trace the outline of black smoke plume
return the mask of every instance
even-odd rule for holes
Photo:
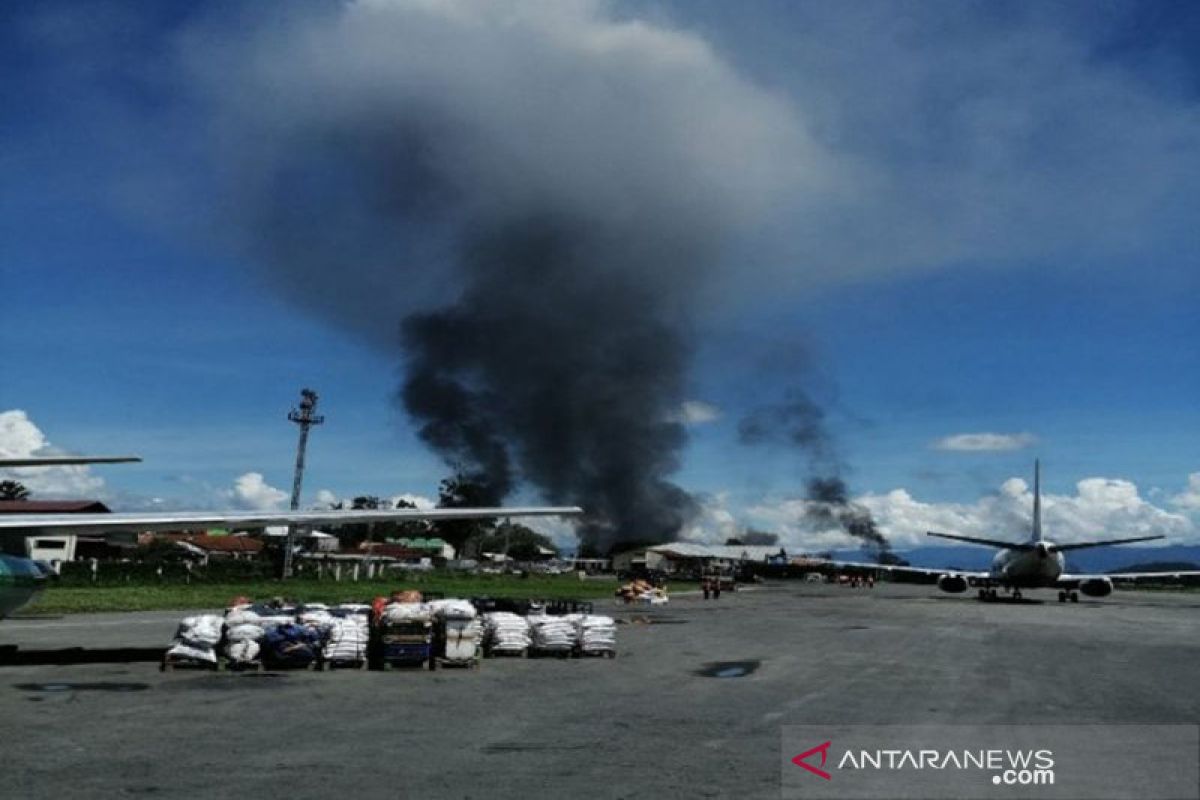
[[[850,500],[845,482],[840,477],[813,477],[806,484],[806,521],[814,527],[825,529],[836,526],[861,542],[861,548],[881,563],[890,563],[893,559],[889,542],[879,531],[869,510]]]
[[[407,410],[421,423],[420,436],[451,463],[466,465],[472,479],[485,484],[496,501],[508,494],[521,476],[535,483],[552,502],[579,502],[588,511],[581,530],[583,542],[600,549],[622,539],[664,541],[683,527],[699,508],[689,494],[663,478],[675,470],[686,433],[672,413],[683,400],[683,380],[690,352],[679,327],[662,312],[661,302],[642,282],[601,275],[603,265],[592,261],[614,256],[614,248],[589,243],[587,232],[545,221],[522,221],[476,242],[468,260],[469,282],[461,298],[450,307],[408,316],[403,329],[409,360],[402,396]]]
[[[809,145],[790,105],[742,80],[702,39],[663,24],[623,17],[611,6],[585,0],[430,3],[413,0],[346,3],[260,26],[260,31],[199,52],[200,78],[215,106],[219,174],[229,178],[229,218],[253,261],[267,265],[293,300],[403,356],[406,372],[399,395],[425,443],[497,501],[529,483],[549,501],[584,506],[583,541],[601,551],[619,540],[659,541],[675,536],[697,510],[695,500],[672,482],[687,435],[679,416],[693,351],[693,326],[722,271],[722,248],[732,235],[756,223],[804,164]]]
[[[739,439],[743,444],[754,445],[781,443],[797,448],[804,452],[815,469],[822,469],[833,460],[832,442],[826,427],[824,409],[807,394],[800,389],[792,389],[781,403],[757,407],[739,421]]]
[[[739,423],[739,436],[742,443],[749,445],[781,444],[797,448],[805,454],[812,476],[806,482],[805,522],[813,528],[824,529],[838,527],[861,543],[863,550],[881,563],[890,563],[895,560],[888,541],[879,530],[869,510],[851,500],[846,482],[838,475],[842,468],[837,458],[832,437],[827,429],[825,410],[803,390],[793,388],[780,403],[762,406],[747,414]]]

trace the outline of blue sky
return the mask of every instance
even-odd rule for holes
[[[1187,476],[1200,470],[1199,266],[1195,225],[1200,185],[1200,70],[1193,47],[1200,14],[1186,5],[1058,4],[833,4],[690,4],[582,6],[585,22],[635,18],[707,44],[723,69],[764,90],[803,122],[817,168],[828,161],[836,185],[801,188],[778,203],[788,211],[729,237],[719,292],[737,296],[703,309],[688,395],[717,409],[717,419],[693,426],[677,480],[737,521],[799,534],[776,513],[799,492],[805,459],[792,451],[739,446],[736,421],[756,403],[798,382],[823,402],[853,489],[893,525],[903,524],[882,498],[899,489],[933,509],[970,507],[1043,457],[1047,491],[1078,500],[1080,480],[1103,477],[1136,485],[1141,510],[1193,519]],[[223,33],[276,23],[266,14],[228,3],[189,13],[190,4],[10,3],[0,13],[0,310],[3,314],[0,410],[21,409],[54,445],[75,452],[138,452],[146,463],[99,472],[117,502],[222,503],[238,475],[259,471],[272,486],[289,488],[296,430],[284,418],[303,385],[318,389],[328,422],[313,435],[306,494],[433,494],[446,469],[420,442],[395,399],[402,359],[387,333],[399,324],[373,308],[370,336],[323,310],[313,296],[345,292],[354,275],[328,274],[317,292],[286,286],[216,223],[226,190],[205,153],[212,106],[198,100],[183,63]],[[961,452],[933,448],[945,436],[1030,433],[1037,443],[1009,451]],[[1176,537],[1195,538],[1194,523],[1169,522]],[[336,18],[342,6],[328,2],[312,13]]]

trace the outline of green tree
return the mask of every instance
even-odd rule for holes
[[[379,536],[372,536],[372,525],[365,523],[352,523],[332,528],[329,532],[337,537],[339,541],[339,546],[345,549],[353,549],[369,537],[379,540]],[[361,495],[353,498],[350,504],[350,510],[375,510],[381,507],[380,497],[369,495]],[[346,504],[342,501],[330,505],[333,510],[346,510]]]
[[[494,492],[484,479],[461,472],[443,480],[439,487],[438,508],[471,508],[495,506],[497,499]],[[480,540],[495,530],[497,521],[494,517],[485,519],[441,520],[433,523],[433,531],[441,538],[450,543],[461,556],[469,555],[468,549],[464,547],[470,540]]]
[[[550,549],[557,555],[558,549],[548,537],[518,523],[502,523],[496,527],[494,531],[468,543],[468,550],[479,552],[507,553],[512,558],[519,561],[529,561],[541,558],[540,548]]]
[[[28,500],[30,496],[30,492],[24,485],[19,482],[11,480],[0,481],[0,500],[7,501],[23,501]]]
[[[370,524],[362,523],[343,525],[329,531],[337,536],[342,547],[349,549],[355,548],[362,542],[368,540],[379,542],[397,538],[424,538],[432,535],[433,529],[427,520],[382,521]],[[417,509],[415,504],[402,498],[396,500],[394,504],[377,496],[371,495],[361,495],[353,498],[349,504],[349,510]],[[330,505],[331,510],[347,510],[347,503],[340,501]]]
[[[396,538],[428,538],[434,533],[431,523],[427,520],[419,520],[415,519],[393,523],[389,523],[394,530],[392,535]],[[417,509],[416,504],[401,498],[395,501],[394,509]]]

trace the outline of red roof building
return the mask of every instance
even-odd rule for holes
[[[99,501],[93,500],[45,501],[24,501],[6,500],[0,502],[0,514],[41,514],[64,513],[111,513],[109,508]]]

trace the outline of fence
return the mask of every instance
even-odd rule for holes
[[[267,560],[211,560],[207,565],[194,565],[184,562],[103,561],[94,560],[63,562],[56,585],[67,587],[149,585],[199,583],[231,583],[260,580],[271,580],[278,577],[278,567],[274,562]],[[293,566],[294,577],[335,581],[369,579],[383,572],[384,565],[380,562],[335,564],[300,558]]]

